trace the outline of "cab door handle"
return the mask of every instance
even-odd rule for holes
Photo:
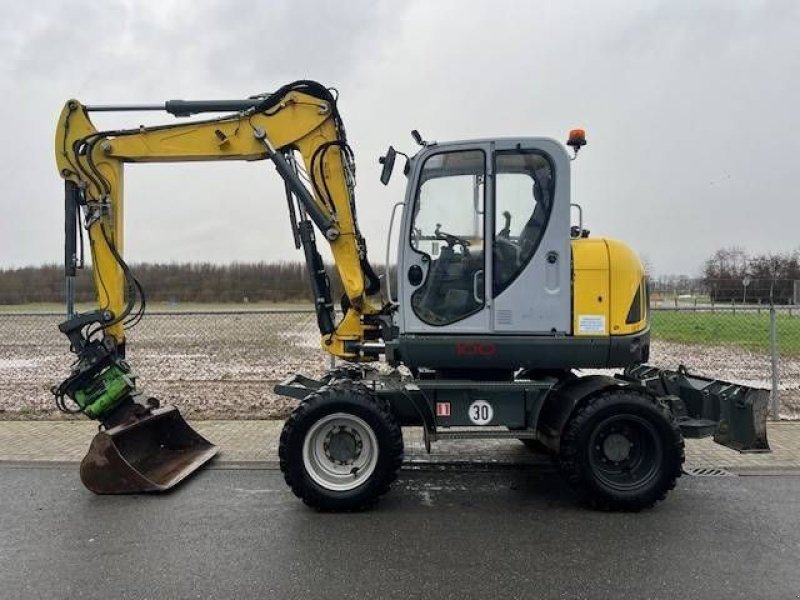
[[[479,295],[479,280],[483,280],[484,270],[477,270],[473,276],[473,296],[476,302],[481,303],[484,301],[483,297]]]

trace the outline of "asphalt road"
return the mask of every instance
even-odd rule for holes
[[[632,598],[800,598],[800,477],[684,477],[668,500],[655,509],[637,514],[605,514],[582,509],[554,475],[543,471],[404,471],[393,491],[374,511],[357,514],[321,514],[306,508],[286,490],[279,472],[272,470],[207,470],[170,495],[155,497],[95,497],[80,486],[76,467],[25,468],[0,466],[0,598],[182,598]]]

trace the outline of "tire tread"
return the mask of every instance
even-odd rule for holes
[[[589,506],[598,510],[615,511],[636,511],[651,507],[666,498],[667,494],[676,486],[677,480],[682,475],[682,468],[685,458],[685,443],[677,422],[664,403],[655,397],[639,390],[614,388],[600,393],[587,399],[578,406],[562,432],[560,452],[556,458],[557,467],[566,480]],[[668,471],[662,474],[658,486],[653,490],[638,496],[626,497],[601,492],[581,464],[580,455],[582,449],[578,447],[578,441],[582,431],[599,412],[620,401],[620,397],[624,397],[626,402],[654,407],[668,424],[669,432],[664,449],[666,458],[669,462]]]
[[[366,509],[375,504],[382,495],[386,494],[397,477],[402,464],[404,448],[401,429],[393,413],[389,402],[376,397],[364,385],[348,380],[338,380],[309,395],[297,406],[285,423],[279,441],[279,464],[285,481],[295,495],[308,505],[319,510],[357,511]],[[297,435],[304,436],[315,418],[315,414],[332,404],[339,406],[343,403],[375,412],[373,416],[379,421],[382,431],[375,431],[381,453],[387,453],[383,457],[379,454],[378,465],[370,480],[359,493],[338,496],[334,493],[327,493],[314,483],[305,473],[301,456],[296,454],[295,445],[304,443]]]

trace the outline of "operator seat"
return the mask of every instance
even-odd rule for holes
[[[540,183],[540,178],[534,175],[533,195],[535,200],[535,207],[531,216],[521,231],[519,239],[520,250],[520,266],[528,262],[532,256],[543,234],[548,220],[550,209],[550,195]]]

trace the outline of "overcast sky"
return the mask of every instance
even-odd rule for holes
[[[382,261],[389,207],[403,196],[404,177],[396,177],[387,189],[379,184],[377,158],[390,143],[403,150],[416,151],[408,132],[417,127],[428,139],[444,140],[494,136],[543,135],[564,141],[569,128],[585,127],[590,143],[573,166],[573,200],[583,205],[586,224],[593,234],[624,239],[648,259],[657,274],[697,272],[704,258],[721,246],[735,244],[757,253],[793,250],[800,246],[800,2],[775,0],[588,2],[576,1],[322,1],[74,0],[1,3],[0,12],[0,94],[5,106],[1,150],[0,267],[59,262],[63,255],[63,184],[54,165],[53,134],[62,103],[73,97],[86,103],[161,102],[167,99],[237,98],[272,89],[293,80],[311,78],[341,90],[340,107],[357,160],[359,214],[373,262]],[[126,254],[130,261],[251,261],[302,260],[291,243],[282,184],[268,162],[126,166]],[[170,115],[141,114],[93,116],[98,127],[174,122]]]

